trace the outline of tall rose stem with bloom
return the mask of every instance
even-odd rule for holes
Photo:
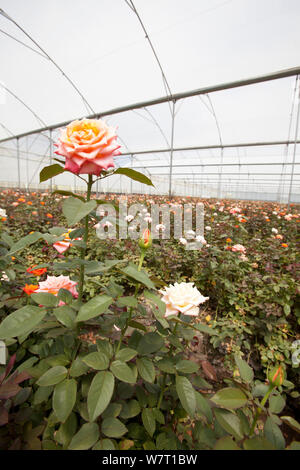
[[[81,260],[85,259],[86,252],[88,239],[88,214],[85,218],[85,228],[83,240],[84,242],[84,246],[81,250]],[[81,301],[82,299],[84,283],[84,276],[85,268],[84,264],[81,264],[80,268],[79,287],[79,293],[78,300]],[[86,202],[90,202],[91,191],[93,183],[93,179],[92,175],[88,175],[87,192]]]
[[[261,402],[260,406],[257,410],[250,430],[249,436],[251,436],[254,432],[255,426],[258,419],[261,413],[264,406],[273,390],[274,389],[278,386],[280,386],[283,384],[285,377],[284,372],[281,366],[277,366],[272,369],[268,375],[269,385],[269,387],[266,393]]]

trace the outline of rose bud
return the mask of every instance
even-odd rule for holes
[[[283,369],[281,365],[280,365],[271,369],[271,370],[268,375],[268,379],[271,385],[274,387],[282,385],[285,379],[285,374]]]
[[[152,239],[151,234],[149,229],[145,229],[138,243],[140,248],[143,249],[147,249],[151,247],[152,243]]]

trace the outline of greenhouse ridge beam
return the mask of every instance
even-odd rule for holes
[[[283,164],[286,166],[300,165],[300,161],[299,163],[288,163],[278,162],[272,163],[274,162],[268,163],[249,163],[245,162],[247,163],[224,163],[221,165],[226,166],[235,166],[239,167],[246,166],[267,166],[271,165],[278,166],[282,166]],[[215,166],[219,167],[221,163],[208,163],[206,164],[192,164],[193,167],[202,167]],[[147,169],[152,168],[169,168],[163,165],[147,165]],[[187,167],[191,167],[191,164],[177,164],[172,166],[174,167],[172,168],[179,167],[177,168]],[[135,166],[135,169],[140,169],[145,168],[142,166]]]
[[[278,79],[294,76],[300,74],[300,66],[298,67],[290,68],[275,72],[254,77],[225,83],[201,88],[185,92],[173,94],[170,96],[166,96],[151,100],[111,109],[107,111],[97,113],[87,116],[83,116],[86,118],[93,119],[101,117],[120,113],[149,106],[165,103],[171,101],[177,101],[185,98],[231,89]],[[45,132],[50,130],[54,130],[60,127],[64,127],[72,121],[68,120],[60,123],[17,135],[13,138],[22,138],[33,134]],[[1,142],[12,140],[12,138],[0,139]]]
[[[225,148],[234,148],[264,146],[278,146],[291,145],[295,143],[294,141],[269,141],[265,142],[257,142],[229,144],[225,144],[221,145],[219,144],[213,145],[199,146],[183,147],[179,147],[173,148],[173,152],[182,151],[205,150],[209,150]],[[139,151],[133,151],[129,153],[122,153],[122,156],[133,155],[138,155],[159,153],[170,152],[170,148],[165,149],[159,149]],[[300,143],[300,140],[297,140],[296,144]]]

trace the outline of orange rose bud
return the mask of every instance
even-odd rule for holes
[[[22,289],[27,295],[30,295],[36,291],[39,287],[38,285],[34,285],[30,284],[31,285],[26,284]]]
[[[42,268],[34,269],[36,265],[35,265],[31,267],[26,270],[29,274],[33,274],[35,276],[40,276],[46,272],[47,272],[47,268]]]
[[[152,243],[152,239],[150,230],[149,229],[145,229],[138,243],[140,248],[142,249],[146,249],[150,247],[151,247]]]
[[[281,365],[273,368],[272,369],[269,373],[268,375],[268,379],[270,383],[270,385],[274,386],[274,387],[282,385],[285,379],[285,374],[283,369]]]

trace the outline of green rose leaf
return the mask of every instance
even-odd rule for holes
[[[47,307],[54,307],[58,304],[58,300],[56,296],[50,293],[33,293],[31,296],[31,298],[38,304]]]
[[[234,409],[240,408],[246,404],[248,400],[245,394],[241,390],[236,388],[229,387],[219,390],[211,399],[212,401],[223,408]]]
[[[243,445],[245,450],[276,450],[276,448],[266,439],[262,437],[258,436],[246,440]]]
[[[281,431],[278,425],[274,423],[272,419],[268,417],[265,423],[264,430],[264,435],[267,440],[277,449],[282,450],[285,448],[285,440]]]
[[[108,437],[116,438],[120,438],[121,437],[127,432],[127,428],[126,427],[119,419],[115,418],[107,418],[103,420],[101,428],[102,433]]]
[[[196,363],[186,360],[180,360],[176,365],[177,372],[178,371],[182,373],[194,373],[198,371],[199,367]]]
[[[38,240],[43,237],[43,234],[39,232],[35,232],[33,233],[25,236],[12,245],[8,254],[10,256],[30,245],[34,243]]]
[[[90,367],[96,370],[104,370],[108,368],[109,364],[109,359],[107,355],[99,352],[93,352],[82,358],[83,362],[89,366]]]
[[[70,450],[86,450],[92,447],[96,443],[99,438],[99,426],[95,423],[85,423],[81,428],[73,437],[68,448]]]
[[[17,310],[6,317],[2,322],[0,326],[0,339],[7,339],[20,336],[22,335],[26,335],[33,331],[41,322],[47,313],[46,309],[34,306],[28,305]]]
[[[40,183],[41,183],[64,172],[66,170],[61,165],[57,164],[52,164],[52,165],[44,167],[41,171],[40,174]]]
[[[137,349],[139,354],[144,354],[142,355],[151,354],[157,351],[162,348],[164,344],[164,340],[163,339],[159,334],[155,332],[150,332],[152,333],[145,334],[140,341]]]
[[[286,403],[284,398],[280,395],[272,395],[269,400],[269,411],[272,413],[278,414],[279,413],[284,409]]]
[[[65,379],[65,380],[56,385],[54,390],[53,397],[53,408],[56,415],[61,422],[65,422],[68,417],[72,411],[76,401],[77,387],[77,382],[73,379]]]
[[[73,377],[78,377],[85,374],[88,371],[89,367],[83,362],[82,357],[77,357],[73,362],[71,367],[70,370],[70,376]]]
[[[289,416],[280,416],[280,419],[290,427],[294,430],[300,433],[300,424],[293,418]]]
[[[234,436],[238,441],[242,439],[243,437],[243,433],[242,424],[238,416],[237,416],[230,411],[222,409],[215,408],[214,411],[215,416],[218,422],[222,428],[230,434]]]
[[[148,177],[141,173],[137,171],[130,168],[119,168],[113,173],[116,174],[125,175],[133,180],[151,186],[155,187],[154,186],[152,182]]]
[[[46,371],[37,381],[37,385],[42,386],[49,386],[58,384],[58,383],[63,381],[66,377],[68,372],[66,368],[63,366],[55,366]]]
[[[237,356],[235,356],[235,360],[237,367],[238,367],[241,378],[247,383],[251,383],[254,377],[254,373],[252,369],[247,363],[247,362]]]
[[[134,265],[130,265],[125,268],[120,270],[122,273],[140,283],[151,289],[151,288],[155,288],[155,286],[148,276],[144,271],[138,271],[138,268]]]
[[[213,449],[216,450],[241,450],[237,445],[233,439],[229,436],[224,436],[217,441]]]
[[[67,220],[69,226],[74,225],[80,221],[83,218],[88,215],[91,211],[95,209],[97,205],[96,201],[92,200],[88,202],[84,202],[79,199],[74,197],[70,197],[64,201],[62,207],[63,213]]]
[[[136,363],[138,371],[140,375],[144,380],[148,382],[153,383],[155,379],[155,369],[153,364],[151,360],[147,358],[143,357],[145,358],[137,359]]]
[[[136,416],[140,413],[141,409],[139,402],[136,400],[133,399],[128,401],[122,406],[122,412],[121,410],[120,417],[123,419],[127,419],[125,420],[132,418]]]
[[[96,420],[99,415],[106,409],[110,402],[113,394],[114,388],[114,377],[112,373],[108,371],[98,372],[93,379],[88,393],[87,402],[88,411],[90,422]]]
[[[142,412],[142,421],[145,428],[149,435],[152,437],[155,431],[156,427],[156,423],[155,418],[153,414],[152,409],[148,408],[144,408]]]
[[[53,312],[58,321],[68,328],[73,328],[76,316],[76,312],[70,307],[66,305],[64,305],[54,309]]]
[[[113,301],[112,297],[105,295],[101,295],[94,297],[80,308],[78,315],[76,319],[76,322],[86,321],[104,313],[106,311]]]
[[[133,350],[135,349],[128,348],[124,348],[120,350],[119,350],[117,354],[116,355],[116,359],[120,360],[122,362],[127,362],[134,358],[137,354],[137,351]]]
[[[75,413],[71,413],[65,422],[61,424],[61,425],[55,435],[55,438],[59,443],[65,447],[67,447],[69,444],[76,431],[77,425],[77,419]]]
[[[195,392],[192,385],[186,377],[180,376],[176,376],[176,390],[181,403],[186,412],[192,417],[194,416],[196,409],[196,399]]]
[[[124,382],[129,383],[136,383],[136,378],[132,370],[126,363],[119,360],[113,361],[110,367],[111,372],[115,375],[115,377]]]

